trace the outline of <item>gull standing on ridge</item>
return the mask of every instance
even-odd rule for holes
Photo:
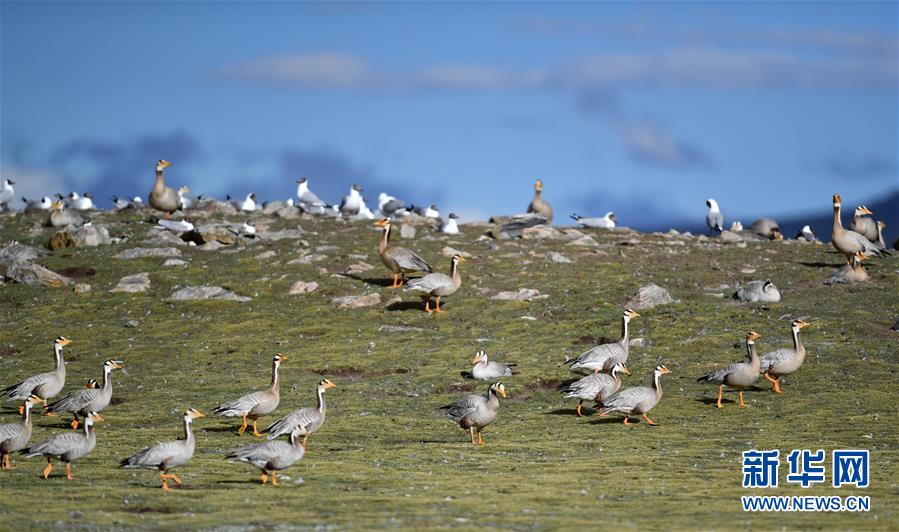
[[[13,200],[14,196],[14,186],[15,182],[8,179],[4,179],[0,188],[0,211],[4,210],[9,208],[9,203]]]
[[[426,207],[422,207],[410,206],[409,210],[420,216],[427,218],[431,218],[435,219],[440,218],[439,210],[437,204],[432,204]]]
[[[23,212],[28,213],[48,211],[52,208],[53,202],[50,197],[45,196],[39,200],[29,200],[23,196],[21,199],[26,204]]]
[[[348,217],[358,215],[364,204],[364,200],[361,194],[363,190],[361,186],[355,183],[351,188],[348,195],[343,198],[338,208],[339,212],[343,215]]]
[[[794,237],[797,240],[801,238],[809,242],[819,242],[819,240],[810,226],[811,225],[804,225],[800,230]]]
[[[248,193],[244,200],[233,199],[229,196],[226,196],[226,199],[231,201],[232,205],[239,211],[246,212],[255,212],[257,208],[256,197],[255,193]]]
[[[378,210],[383,217],[403,216],[407,214],[404,202],[391,195],[381,192],[378,197]]]
[[[710,234],[719,234],[723,231],[724,223],[724,219],[716,200],[710,198],[706,200],[709,211],[706,217],[707,226],[708,226]]]
[[[596,217],[590,218],[584,217],[576,213],[571,214],[571,218],[583,227],[588,228],[604,228],[608,229],[615,228],[617,221],[614,212],[611,211],[606,213],[603,217]]]
[[[551,223],[553,218],[553,211],[551,205],[542,198],[542,194],[543,186],[542,181],[538,179],[535,183],[535,192],[532,200],[528,207],[527,212],[537,214],[546,219],[547,223]]]
[[[297,191],[296,193],[297,201],[296,205],[303,210],[312,214],[323,214],[327,207],[326,203],[310,190],[308,179],[304,176],[297,180]]]
[[[92,194],[86,191],[83,196],[72,200],[70,207],[76,210],[81,211],[92,210],[96,208],[92,200]]]
[[[458,234],[459,232],[458,223],[457,225],[458,216],[454,213],[450,213],[447,220],[442,223],[439,230],[443,233],[448,234]]]

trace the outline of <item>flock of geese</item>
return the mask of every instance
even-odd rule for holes
[[[112,371],[123,368],[124,362],[110,359],[103,363],[102,385],[94,381],[50,404],[66,385],[66,368],[62,350],[72,341],[60,335],[53,343],[55,369],[27,378],[0,391],[7,401],[22,401],[20,422],[0,425],[0,468],[11,468],[10,454],[18,451],[27,457],[44,456],[48,463],[41,473],[48,479],[55,459],[64,462],[68,479],[72,479],[71,463],[89,454],[96,446],[96,427],[113,396]],[[272,361],[270,386],[212,408],[214,414],[242,419],[236,434],[241,435],[252,425],[253,436],[267,435],[268,440],[235,449],[224,458],[249,463],[261,471],[261,483],[278,483],[276,474],[303,459],[308,437],[322,427],[326,416],[325,391],[337,385],[327,378],[317,383],[317,406],[296,410],[258,431],[257,420],[274,412],[280,404],[280,367],[289,357],[277,353]],[[601,344],[566,362],[572,371],[584,371],[588,374],[559,387],[565,399],[578,399],[576,416],[583,416],[583,401],[593,402],[598,416],[621,413],[624,425],[632,424],[631,417],[640,416],[651,426],[658,425],[647,415],[662,399],[661,377],[672,372],[662,364],[654,368],[650,385],[622,388],[621,375],[628,375],[629,323],[641,314],[626,308],[621,317],[621,336],[617,342]],[[392,287],[420,293],[427,313],[442,313],[441,300],[454,294],[462,284],[459,265],[467,259],[456,253],[451,259],[448,274],[437,272],[415,251],[391,244],[392,221],[413,211],[395,198],[382,193],[377,210],[383,217],[374,222],[381,230],[377,252],[392,276]],[[763,375],[776,395],[782,393],[780,379],[799,370],[807,354],[799,332],[810,323],[798,318],[790,323],[792,346],[758,356],[755,343],[762,336],[752,330],[745,335],[747,359],[709,372],[697,380],[718,385],[716,406],[721,409],[725,387],[739,391],[739,407],[746,407],[743,392]],[[492,381],[484,395],[468,394],[443,408],[447,416],[469,432],[472,445],[483,445],[482,430],[498,418],[501,398],[507,397],[506,387],[499,379],[513,375],[514,365],[489,360],[485,351],[479,351],[471,361],[473,379]],[[869,218],[871,211],[860,205],[848,230],[841,225],[841,196],[833,195],[832,244],[854,267],[867,257],[888,254],[882,238],[882,223]],[[193,455],[196,443],[191,423],[205,415],[192,407],[183,413],[184,438],[152,445],[121,461],[120,467],[159,470],[162,490],[169,490],[169,481],[181,486],[181,480],[169,471],[187,463]],[[295,207],[314,214],[370,218],[359,185],[355,185],[338,206],[329,206],[310,191],[308,179],[299,179]],[[185,208],[185,202],[199,202],[184,188],[178,191],[166,186],[163,172],[171,163],[161,159],[156,166],[156,180],[148,198],[151,207],[169,216]],[[71,429],[31,445],[33,408],[40,403],[48,416],[72,414]],[[91,201],[87,193],[68,201],[41,199],[39,209],[49,202],[51,225],[77,224],[79,207]],[[543,183],[538,179],[528,213],[552,222],[552,206],[542,197]],[[707,223],[711,233],[724,233],[724,219],[717,202],[709,198]],[[783,238],[775,222],[764,218],[749,227],[755,234],[773,239]],[[614,227],[616,217],[611,212],[600,218],[572,217],[584,227]],[[241,211],[256,210],[255,197],[252,193],[234,205]],[[4,180],[0,201],[10,202],[13,182]],[[440,217],[435,205],[418,211],[423,217]],[[808,240],[816,238],[808,227],[801,235]],[[453,214],[446,223],[458,231]],[[139,202],[140,198],[131,198],[129,206]],[[742,224],[730,230],[742,231]]]

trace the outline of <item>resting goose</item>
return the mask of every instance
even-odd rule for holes
[[[870,241],[876,243],[878,240],[876,223],[872,217],[873,212],[863,205],[859,205],[855,210],[849,226],[849,230],[854,231],[862,235]]]

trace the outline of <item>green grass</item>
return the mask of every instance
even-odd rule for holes
[[[530,528],[593,527],[730,529],[752,527],[899,529],[896,402],[899,334],[888,329],[899,314],[899,261],[895,256],[869,264],[872,282],[858,286],[824,286],[822,282],[842,260],[826,246],[763,242],[741,248],[648,235],[595,234],[602,253],[557,242],[501,241],[493,251],[475,227],[451,240],[420,227],[417,239],[403,242],[445,272],[450,261],[438,253],[447,244],[476,256],[462,266],[463,288],[446,302],[446,314],[431,317],[413,307],[338,310],[329,303],[333,297],[375,291],[415,303],[418,298],[362,280],[332,275],[364,254],[375,269],[361,274],[363,279],[387,279],[376,250],[378,234],[367,223],[342,224],[331,221],[277,221],[274,228],[302,226],[310,250],[322,245],[340,246],[327,260],[307,265],[287,265],[306,247],[297,241],[262,242],[239,248],[236,253],[206,252],[182,246],[188,267],[161,267],[165,259],[113,260],[112,255],[141,243],[149,228],[136,214],[110,218],[113,234],[130,236],[128,242],[96,248],[58,251],[38,262],[53,269],[92,267],[91,293],[8,284],[0,288],[0,385],[52,367],[51,339],[61,334],[70,337],[67,392],[100,375],[103,359],[124,359],[127,370],[114,373],[116,404],[105,410],[94,453],[74,464],[75,481],[39,478],[42,460],[15,457],[15,470],[0,472],[0,528],[66,528],[272,526]],[[271,356],[280,351],[291,357],[283,366],[281,407],[261,425],[298,407],[314,405],[314,386],[325,374],[339,385],[327,393],[328,420],[310,440],[307,455],[277,488],[259,485],[257,470],[223,460],[226,451],[254,439],[235,435],[236,421],[212,416],[196,421],[197,452],[190,463],[176,471],[186,484],[179,490],[161,493],[156,472],[116,468],[119,460],[154,442],[182,436],[180,413],[188,407],[204,410],[268,384]],[[574,401],[564,401],[552,386],[573,376],[561,362],[589,347],[583,336],[618,336],[621,305],[639,286],[653,282],[669,290],[677,303],[644,310],[632,324],[632,336],[649,339],[648,348],[632,348],[625,385],[647,384],[653,366],[665,363],[674,373],[662,383],[666,395],[652,413],[659,428],[573,416]],[[783,486],[760,495],[871,495],[870,513],[744,514],[740,509],[741,484],[740,453],[748,449],[867,448],[873,452],[870,489]],[[695,382],[699,374],[743,358],[742,338],[749,329],[761,332],[760,353],[788,345],[792,317],[812,322],[802,333],[809,352],[804,368],[787,379],[782,396],[770,394],[766,383],[746,396],[752,408],[713,408],[715,388]],[[487,446],[471,447],[467,434],[436,410],[468,390],[485,392],[487,384],[460,377],[479,347],[496,360],[517,361],[520,373],[504,381],[512,397],[503,401],[498,420],[484,431]],[[250,303],[164,301],[178,286],[221,285],[253,298]],[[727,298],[740,283],[771,277],[785,296],[780,304],[737,305]],[[1,238],[43,245],[53,232],[30,233],[36,218],[0,219]],[[483,292],[533,287],[551,297],[527,303],[491,301]],[[147,294],[109,293],[123,275],[149,271],[153,286]],[[32,442],[62,430],[67,419],[39,417]],[[286,295],[296,280],[317,281],[321,288],[308,295]],[[573,264],[552,264],[542,256],[556,250],[575,260]],[[381,325],[417,327],[410,332],[378,332]],[[257,254],[274,249],[277,257],[259,261]],[[4,423],[16,419],[10,408],[1,416]],[[137,329],[123,326],[136,318]]]

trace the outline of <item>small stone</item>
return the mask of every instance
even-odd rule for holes
[[[415,227],[409,224],[403,224],[400,228],[400,234],[401,238],[407,239],[411,239],[415,237],[416,233]]]
[[[290,261],[286,264],[292,265],[299,264],[308,264],[319,261],[327,259],[327,256],[320,254],[311,254]]]
[[[413,332],[424,331],[425,329],[419,327],[409,326],[380,325],[378,328],[378,332]]]
[[[562,233],[558,230],[550,226],[541,224],[522,229],[521,234],[522,238],[527,239],[558,239],[562,238]]]
[[[589,236],[584,236],[568,242],[568,245],[572,245],[590,247],[595,247],[599,245],[594,238],[588,235]]]
[[[92,291],[92,285],[85,283],[76,283],[74,287],[74,293],[87,293]]]
[[[365,295],[357,296],[355,295],[340,297],[332,299],[332,303],[339,308],[346,309],[360,308],[373,306],[381,303],[381,297],[379,293],[372,293]]]
[[[13,261],[6,264],[6,272],[4,276],[22,284],[35,285],[40,285],[52,287],[59,287],[66,286],[72,283],[72,280],[68,278],[41,266],[27,261]]]
[[[276,256],[276,252],[272,250],[270,250],[259,254],[254,257],[258,260],[263,260],[275,257]]]
[[[352,275],[360,273],[374,269],[374,266],[364,262],[360,262],[352,264],[346,268],[343,272],[344,275]]]
[[[181,266],[186,265],[189,263],[186,261],[181,259],[171,258],[166,260],[163,264],[163,266]]]
[[[196,287],[186,287],[176,291],[167,300],[174,301],[207,300],[211,299],[235,301],[240,302],[247,302],[252,300],[250,297],[240,296],[229,290],[222,287],[214,286],[200,286]]]
[[[116,286],[110,292],[119,292],[134,293],[147,291],[150,287],[150,281],[149,274],[145,272],[123,277]]]
[[[131,259],[151,257],[176,257],[181,256],[181,251],[176,248],[131,248],[114,256],[112,258],[126,260]]]
[[[298,281],[291,286],[288,294],[291,295],[306,294],[315,291],[319,286],[317,282],[310,282]]]
[[[637,292],[626,304],[627,308],[638,309],[651,308],[659,305],[671,303],[674,301],[667,290],[654,284],[650,284],[639,288]]]
[[[226,245],[216,240],[212,240],[201,245],[197,245],[197,249],[205,251],[215,251],[224,247],[226,247]]]
[[[556,263],[571,263],[572,260],[558,252],[550,252],[546,254],[546,259],[551,262]]]
[[[130,320],[124,324],[124,327],[129,328],[137,328],[140,324],[141,323],[137,320]]]
[[[500,292],[490,298],[494,300],[507,301],[529,301],[548,298],[549,295],[540,293],[539,290],[527,288],[521,288],[516,291],[506,291]]]

